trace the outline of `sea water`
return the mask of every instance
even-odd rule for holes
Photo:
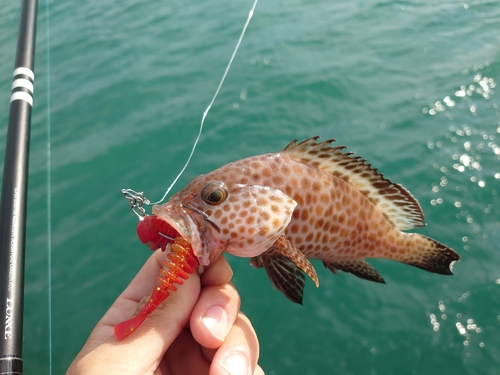
[[[360,155],[391,180],[404,185],[418,199],[426,215],[427,226],[416,231],[453,247],[463,258],[454,268],[455,276],[441,276],[390,261],[370,260],[388,284],[375,284],[344,273],[335,276],[316,262],[321,288],[307,280],[303,305],[294,305],[273,289],[264,271],[251,268],[247,259],[228,257],[234,271],[234,282],[241,295],[243,312],[251,319],[261,342],[260,364],[267,374],[496,374],[500,369],[500,108],[500,7],[497,1],[435,0],[406,1],[384,0],[260,0],[246,35],[226,81],[205,122],[206,127],[192,161],[172,192],[179,190],[194,177],[238,158],[281,150],[289,141],[318,135],[325,139],[334,138],[356,155]],[[201,117],[218,84],[251,7],[252,0],[198,2],[191,0],[114,1],[104,0],[65,2],[41,0],[39,4],[34,105],[31,142],[26,262],[24,356],[25,373],[48,374],[50,356],[54,373],[63,373],[86,340],[92,328],[150,255],[148,248],[140,244],[134,231],[137,221],[119,192],[123,187],[143,191],[150,200],[159,199],[185,162],[198,130]],[[3,156],[20,7],[20,2],[4,2],[0,8],[0,149]]]

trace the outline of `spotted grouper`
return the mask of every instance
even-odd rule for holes
[[[225,251],[233,255],[251,258],[251,264],[258,268],[264,267],[274,287],[294,302],[301,303],[306,274],[319,286],[317,274],[309,259],[318,259],[335,274],[340,270],[371,281],[385,282],[378,272],[367,262],[365,258],[385,258],[415,266],[434,273],[450,275],[453,262],[461,259],[457,253],[445,245],[419,234],[401,232],[408,229],[424,226],[424,217],[418,202],[405,188],[388,180],[363,159],[344,151],[344,147],[332,147],[333,140],[319,142],[317,136],[298,143],[294,140],[281,152],[254,156],[230,163],[193,180],[166,203],[153,207],[153,214],[170,225],[190,244],[202,270],[216,260]]]

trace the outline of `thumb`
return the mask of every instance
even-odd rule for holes
[[[165,252],[158,251],[153,254],[127,288],[118,298],[101,320],[93,331],[84,347],[66,374],[152,374],[158,366],[164,354],[189,320],[191,313],[200,293],[200,280],[196,271],[181,285],[149,316],[137,330],[123,340],[118,341],[113,334],[113,326],[131,317],[134,313],[140,300],[151,292],[156,285],[156,279],[162,266],[162,262],[165,258]]]

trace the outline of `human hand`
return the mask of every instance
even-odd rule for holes
[[[165,253],[157,250],[149,259],[130,284],[114,303],[95,327],[86,343],[69,368],[66,375],[110,374],[131,375],[147,374],[162,375],[234,375],[238,374],[263,375],[263,371],[257,364],[259,346],[256,334],[249,320],[239,311],[240,305],[239,295],[231,282],[232,270],[223,256],[200,276],[195,272],[153,312],[135,332],[120,342],[113,334],[113,326],[130,317],[138,308],[138,303],[151,292],[155,285]]]

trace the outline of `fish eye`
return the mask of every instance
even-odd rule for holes
[[[223,183],[215,183],[217,184],[211,183],[213,184],[209,184],[202,190],[201,197],[204,202],[210,205],[217,205],[223,202],[227,197],[227,190],[224,188]]]

